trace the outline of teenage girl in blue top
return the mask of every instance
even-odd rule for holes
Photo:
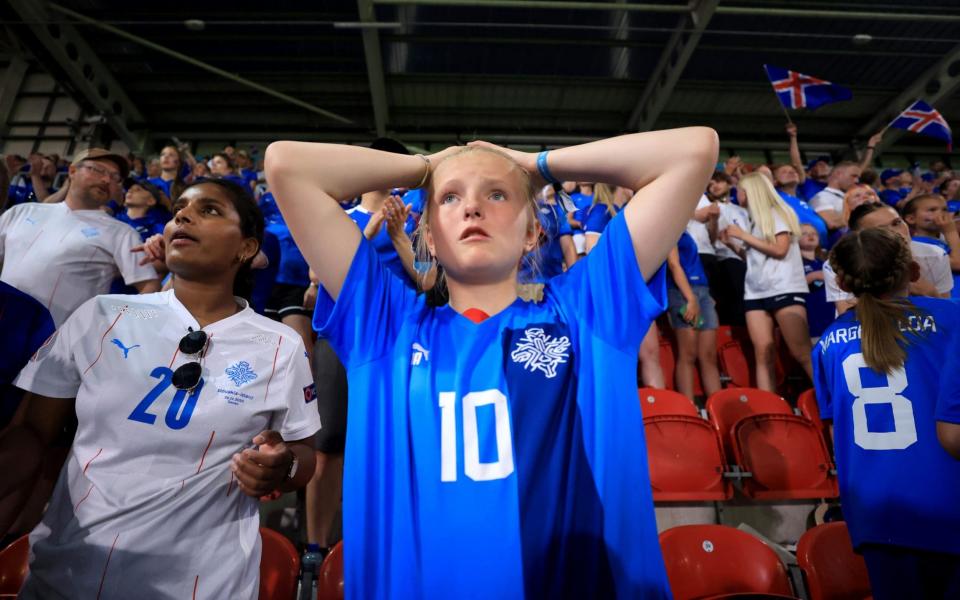
[[[347,366],[350,393],[343,498],[345,591],[349,598],[478,596],[506,598],[575,596],[669,598],[669,589],[657,538],[635,378],[637,350],[647,327],[665,306],[664,260],[690,217],[717,157],[717,136],[710,128],[689,128],[628,135],[537,155],[505,149],[479,142],[424,157],[390,154],[354,146],[285,142],[272,143],[266,154],[267,178],[303,254],[335,302],[322,329]],[[517,272],[523,256],[537,244],[538,229],[534,186],[560,179],[607,182],[639,191],[624,211],[611,222],[592,254],[545,284],[542,302],[527,302],[517,298]],[[424,186],[429,190],[420,224],[421,252],[443,266],[450,304],[434,308],[385,268],[335,201],[373,189]]]

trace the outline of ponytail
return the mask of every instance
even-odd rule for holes
[[[839,287],[857,296],[856,315],[861,327],[861,347],[866,365],[875,371],[888,374],[903,366],[906,356],[906,347],[910,342],[902,327],[910,315],[920,313],[918,309],[905,298],[896,296],[908,285],[912,256],[906,241],[897,234],[880,227],[850,232],[837,243],[830,255],[830,263],[836,273]]]
[[[903,366],[906,356],[905,346],[910,343],[900,326],[908,313],[915,311],[915,307],[906,299],[887,299],[879,298],[870,293],[860,294],[855,308],[857,318],[861,326],[861,346],[865,364],[875,371],[889,374]]]

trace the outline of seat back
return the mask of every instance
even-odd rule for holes
[[[808,593],[811,600],[862,600],[871,596],[871,590],[866,566],[863,558],[854,552],[846,523],[839,521],[817,526],[805,532],[799,541],[797,548],[797,557],[799,565],[806,577]]]
[[[723,453],[715,428],[699,416],[673,415],[644,417],[644,425],[651,484],[655,501],[706,501],[727,500],[732,497],[732,486],[724,477],[725,465]]]
[[[10,594],[17,595],[28,573],[29,547],[28,535],[24,535],[0,551],[0,594]]]
[[[819,414],[819,408],[814,389],[807,389],[798,396],[797,406],[802,416],[813,422],[822,432],[824,425]]]
[[[638,390],[642,413],[645,418],[662,415],[679,415],[698,416],[699,412],[693,402],[685,396],[675,391],[645,387]]]
[[[724,445],[729,460],[733,462],[733,427],[742,417],[758,414],[792,414],[790,407],[782,397],[774,393],[753,388],[727,388],[714,393],[708,398],[706,406],[710,421],[714,424],[720,434],[721,441]]]
[[[261,553],[259,595],[259,600],[289,600],[295,596],[300,565],[300,560],[296,549],[292,543],[281,534],[273,530],[261,527],[260,532],[262,544]]]
[[[745,532],[729,527],[718,525],[685,525],[669,529],[660,534],[659,538],[669,580],[675,600],[685,600],[723,594],[750,593],[761,593],[791,595],[792,591],[786,569],[775,553],[760,540]]]
[[[726,376],[728,387],[750,387],[754,385],[753,371],[751,365],[752,347],[749,346],[748,335],[739,328],[728,326],[720,326],[717,331],[717,344],[718,366],[722,374]]]
[[[320,573],[318,580],[318,589],[317,600],[343,600],[344,594],[343,542],[340,541],[333,547],[321,566]]]
[[[764,500],[831,498],[838,496],[837,478],[831,472],[833,467],[824,441],[818,429],[807,419],[793,414],[761,414],[744,417],[734,426],[734,449],[736,462],[753,476],[744,480],[744,493],[752,498]]]

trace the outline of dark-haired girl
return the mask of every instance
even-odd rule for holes
[[[312,437],[319,427],[314,388],[300,336],[285,326],[255,314],[233,291],[260,247],[264,222],[251,196],[240,186],[223,182],[205,182],[188,187],[176,202],[174,219],[164,228],[165,261],[174,278],[170,291],[140,296],[99,295],[81,306],[40,349],[15,382],[28,392],[26,421],[0,437],[0,472],[8,474],[0,484],[0,498],[29,483],[31,457],[38,456],[75,412],[78,423],[76,437],[41,524],[30,534],[31,569],[20,598],[257,598],[260,548],[257,498],[276,489],[289,490],[304,485],[313,471]]]
[[[842,314],[823,334],[813,351],[814,380],[821,416],[832,421],[842,503],[853,544],[866,560],[874,596],[877,600],[909,598],[960,598],[960,511],[960,462],[951,457],[938,442],[935,415],[945,351],[957,337],[960,316],[952,300],[908,296],[908,287],[919,271],[906,240],[895,232],[877,227],[848,233],[834,248],[829,259],[841,288],[857,297],[855,310]]]

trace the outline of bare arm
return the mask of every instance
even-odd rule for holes
[[[846,226],[841,213],[831,209],[827,209],[822,211],[817,211],[817,213],[825,222],[830,230],[840,229]]]
[[[875,151],[875,147],[882,141],[883,131],[881,131],[869,138],[862,158],[860,164],[861,171],[862,170],[869,168],[874,157]]]
[[[796,125],[792,123],[788,123],[786,129],[789,139],[789,149],[790,161],[799,175],[799,180],[798,184],[802,185],[807,178],[806,172],[801,157],[797,136],[797,129]]]
[[[391,196],[385,202],[383,210],[389,236],[407,275],[417,286],[420,290],[425,291],[432,289],[435,284],[437,272],[436,266],[432,265],[429,271],[423,274],[416,270],[416,258],[411,240],[404,229],[411,207],[405,204],[398,198]]]
[[[265,165],[267,179],[292,234],[307,261],[328,293],[336,300],[360,242],[361,232],[338,204],[336,199],[355,197],[369,191],[394,187],[414,187],[422,180],[426,166],[420,158],[353,146],[285,141],[271,143],[266,152]]]
[[[739,226],[731,225],[726,229],[728,236],[740,239],[746,244],[763,253],[775,259],[783,259],[787,254],[789,250],[791,242],[791,234],[783,232],[777,234],[774,242],[770,242],[764,239],[759,238],[742,230]]]
[[[27,485],[31,484],[42,459],[44,451],[56,438],[63,429],[74,411],[75,401],[71,399],[50,398],[28,392],[22,401],[25,405],[23,419],[8,426],[0,436],[0,470],[4,475],[0,480],[0,499]],[[8,515],[1,515],[1,522]]]
[[[951,454],[954,458],[960,460],[960,424],[949,423],[941,421],[937,421],[937,433],[939,441],[946,451]]]
[[[624,216],[630,233],[639,267],[644,279],[649,279],[660,267],[689,221],[716,162],[718,149],[717,132],[703,126],[677,129],[631,134],[551,151],[547,159],[549,170],[558,180],[603,182],[637,191],[624,210]],[[529,173],[537,173],[536,154],[500,149],[514,157]]]
[[[681,294],[685,298],[687,305],[682,318],[689,323],[695,323],[699,314],[699,303],[691,287],[680,262],[678,249],[675,246],[669,253],[667,257],[667,264],[674,282]]]

